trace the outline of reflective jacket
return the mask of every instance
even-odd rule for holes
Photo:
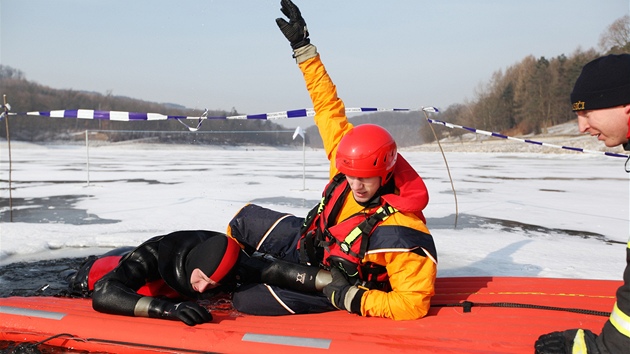
[[[627,244],[626,253],[626,267],[623,274],[623,285],[616,291],[616,301],[611,313],[609,320],[605,324],[601,333],[597,338],[597,344],[601,352],[620,353],[625,352],[630,354],[630,239]],[[624,144],[624,150],[630,151],[630,118],[628,124],[629,129],[627,135],[629,141]],[[628,171],[628,162],[630,159],[626,161],[626,171]]]
[[[623,285],[617,290],[616,297],[616,302],[612,310],[610,318],[605,324],[600,335],[596,338],[598,347],[602,353],[630,353],[630,240],[627,245],[626,254],[626,258],[627,264],[623,276]]]
[[[364,292],[361,301],[361,314],[365,316],[384,317],[399,320],[417,319],[426,315],[430,306],[430,299],[434,294],[434,286],[437,270],[437,259],[432,237],[427,229],[422,211],[428,202],[428,194],[423,181],[411,166],[399,154],[393,173],[395,191],[381,196],[383,206],[386,203],[398,210],[386,219],[379,223],[370,235],[370,246],[361,260],[361,264],[372,264],[384,267],[392,291],[374,289]],[[316,123],[323,140],[325,150],[330,163],[330,179],[339,173],[335,166],[335,158],[337,147],[341,139],[353,126],[347,120],[344,103],[337,96],[337,92],[318,55],[299,64],[314,106]],[[351,193],[344,193],[340,208],[335,214],[335,220],[329,220],[328,231],[338,226],[349,229],[342,224],[357,215],[369,215],[375,212],[374,208],[366,208],[355,201]]]

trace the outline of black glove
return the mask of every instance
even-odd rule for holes
[[[154,299],[149,306],[149,317],[170,319],[171,320],[180,320],[190,326],[194,326],[194,325],[212,321],[212,316],[207,309],[199,305],[195,302],[190,301],[177,303],[177,304],[158,299]]]
[[[335,267],[331,267],[332,282],[323,288],[323,292],[334,307],[342,310],[361,315],[361,297],[365,291],[355,286],[351,286],[349,282],[341,271]]]
[[[281,11],[289,20],[289,22],[282,18],[277,18],[276,22],[278,26],[291,45],[294,50],[310,44],[309,35],[306,23],[302,16],[298,7],[289,0],[281,0]]]
[[[596,340],[597,336],[589,330],[573,329],[570,330],[554,332],[540,336],[535,344],[535,354],[570,354],[574,352],[573,350],[574,344],[587,349],[586,353],[593,354],[599,354],[600,352],[596,345]]]

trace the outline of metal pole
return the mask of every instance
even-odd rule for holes
[[[90,184],[90,166],[89,162],[90,158],[89,153],[89,130],[86,130],[85,132],[86,150],[86,154],[87,158],[86,158],[87,178],[87,186],[91,185]]]
[[[11,222],[13,221],[12,204],[12,164],[11,149],[9,127],[9,116],[8,112],[9,110],[6,98],[6,94],[3,94],[3,107],[5,119],[6,129],[6,133],[8,148],[8,156],[9,162],[8,179],[9,199],[10,221]]]

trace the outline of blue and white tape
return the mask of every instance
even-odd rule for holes
[[[311,117],[315,115],[314,109],[308,108],[258,114],[223,116],[209,116],[207,109],[199,116],[166,115],[157,113],[147,113],[116,111],[108,111],[81,109],[71,110],[34,111],[19,113],[7,113],[12,115],[44,116],[54,118],[70,118],[121,121],[145,121],[168,120],[174,119],[179,121],[192,131],[197,131],[200,127],[203,120],[231,120],[235,119],[250,120],[272,120]],[[454,128],[462,129],[479,134],[536,145],[568,150],[578,152],[603,155],[613,157],[630,158],[628,155],[611,152],[603,152],[574,147],[557,145],[526,139],[517,138],[498,133],[467,127],[429,118],[425,117],[429,123],[440,125],[453,129]],[[438,112],[437,108],[429,106],[418,109],[398,108],[378,108],[368,107],[346,108],[346,113],[394,112],[407,112],[420,111],[434,113]],[[196,127],[189,126],[182,121],[183,119],[198,120]]]
[[[536,145],[569,150],[579,152],[595,154],[602,154],[606,156],[628,158],[628,155],[611,152],[604,152],[584,149],[575,147],[556,145],[532,140],[528,139],[522,139],[509,136],[494,132],[486,131],[450,123],[447,122],[429,118],[427,118],[429,122],[433,124],[437,124],[445,126],[449,128],[457,128],[466,130],[475,133],[499,138],[531,144]]]
[[[208,116],[206,111],[200,116],[189,116],[167,115],[156,113],[147,113],[116,111],[106,111],[82,109],[70,110],[36,111],[17,113],[8,113],[14,115],[42,116],[54,118],[67,118],[90,119],[120,121],[146,121],[175,119],[179,120],[184,119],[241,119],[264,120],[287,119],[294,118],[311,117],[315,115],[315,111],[311,108],[268,113],[244,115],[222,116]],[[346,108],[346,113],[389,112],[408,112],[412,110],[408,109],[389,109],[363,107],[359,108]]]

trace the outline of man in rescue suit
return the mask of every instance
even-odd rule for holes
[[[179,320],[190,326],[211,321],[212,317],[206,308],[198,304],[196,300],[209,298],[221,292],[230,292],[234,290],[238,274],[255,274],[243,268],[248,258],[241,251],[239,244],[225,234],[211,231],[199,230],[195,231],[178,231],[166,235],[153,237],[135,248],[125,247],[113,250],[99,257],[91,257],[68,279],[71,294],[85,297],[92,296],[93,308],[100,312],[119,315]]]
[[[322,277],[325,273],[298,275],[296,282],[301,283],[316,282],[315,290],[323,289],[323,293],[291,290],[284,286],[265,284],[250,284],[248,289],[234,294],[234,307],[244,312],[265,315],[317,312],[339,309],[360,315],[405,320],[417,319],[426,315],[429,309],[437,271],[437,256],[433,239],[426,226],[422,211],[428,203],[428,195],[425,184],[419,175],[397,151],[396,143],[388,132],[379,126],[366,124],[354,127],[346,117],[344,103],[337,96],[336,88],[326,71],[315,46],[310,43],[308,30],[299,10],[290,0],[281,0],[281,10],[288,20],[277,18],[277,25],[290,43],[296,60],[303,74],[315,111],[315,122],[318,127],[330,165],[330,181],[323,193],[321,202],[303,219],[250,204],[241,209],[229,224],[227,233],[239,241],[247,254],[260,252],[280,260],[307,265],[312,268],[330,270],[328,278]]]
[[[252,284],[273,284],[304,293],[303,298],[319,291],[331,281],[330,272],[313,267],[279,260],[263,254],[254,252],[251,256],[243,252],[238,242],[222,233],[203,230],[186,230],[153,237],[136,247],[123,247],[112,250],[102,255],[88,257],[78,270],[66,276],[69,296],[92,297],[92,306],[97,311],[117,315],[179,320],[191,326],[211,321],[212,317],[207,309],[199,304],[196,300],[224,300],[239,293],[242,289],[249,294],[248,287]],[[248,298],[244,306],[234,305],[235,309],[251,313],[248,307],[265,308],[264,300]],[[335,309],[321,296],[325,302],[323,306],[315,302],[314,306],[307,302],[304,312],[318,312]],[[295,282],[301,277],[303,282]]]
[[[585,65],[574,86],[571,96],[573,111],[577,113],[580,132],[595,136],[609,147],[623,145],[625,150],[630,150],[630,53],[619,55],[610,55],[598,58]],[[609,319],[598,336],[589,330],[573,329],[541,335],[535,344],[536,353],[543,354],[588,353],[630,353],[630,240],[626,252],[627,263],[623,276],[624,284],[617,290],[616,301]],[[627,160],[626,162],[626,172],[630,172]]]

